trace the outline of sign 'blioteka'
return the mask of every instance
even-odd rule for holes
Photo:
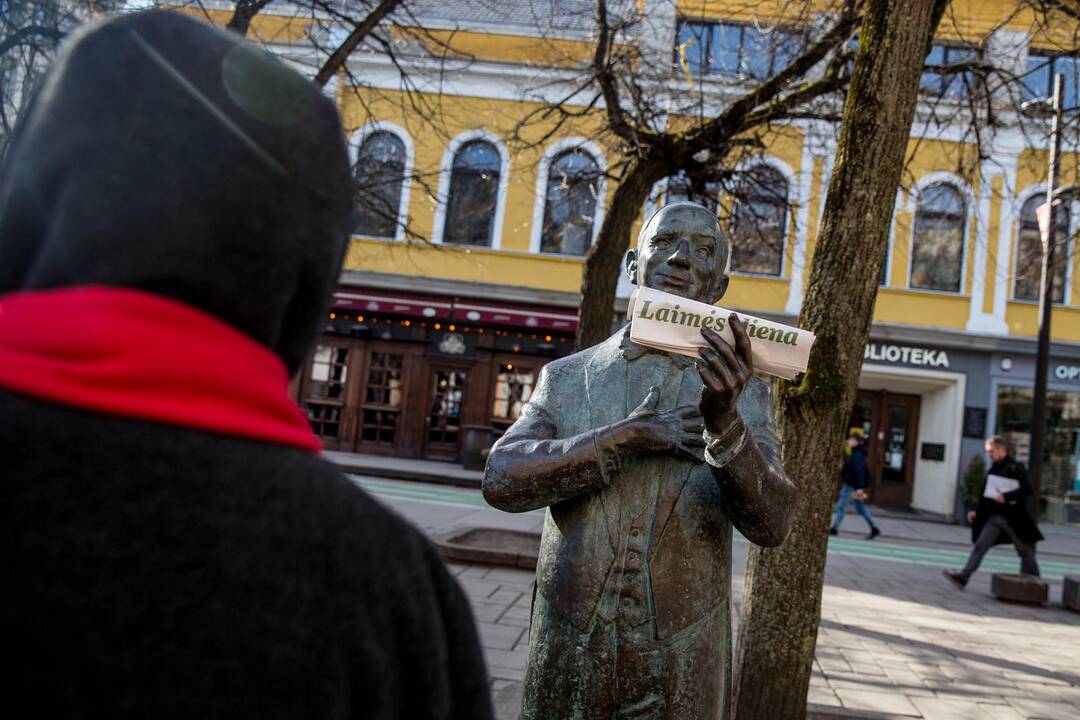
[[[699,331],[703,328],[711,328],[730,344],[735,340],[727,321],[731,311],[646,287],[639,287],[629,301],[628,315],[631,319],[630,339],[639,344],[696,358],[699,349],[707,344]],[[750,338],[754,369],[790,380],[807,368],[808,356],[816,336],[807,331],[739,313],[739,318],[745,325]]]

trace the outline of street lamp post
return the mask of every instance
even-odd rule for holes
[[[1047,378],[1049,363],[1049,347],[1052,315],[1054,278],[1052,270],[1055,245],[1056,206],[1061,200],[1057,187],[1060,155],[1061,109],[1064,78],[1060,73],[1055,75],[1053,94],[1051,100],[1051,123],[1046,211],[1047,217],[1045,223],[1040,223],[1042,253],[1039,308],[1039,326],[1031,424],[1029,473],[1034,495],[1028,509],[1034,518],[1038,519],[1041,484],[1043,450],[1045,442]]]

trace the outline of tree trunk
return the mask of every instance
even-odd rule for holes
[[[799,385],[781,382],[777,400],[777,423],[783,442],[784,468],[799,488],[791,534],[781,548],[750,548],[735,663],[733,706],[736,720],[804,720],[819,620],[829,526],[843,443],[854,400],[903,163],[916,104],[922,64],[947,0],[868,0],[835,160],[799,326],[817,333],[807,372]]]
[[[238,0],[235,5],[233,14],[225,27],[229,30],[245,37],[252,20],[271,0]]]
[[[652,187],[662,176],[662,170],[658,164],[635,159],[628,167],[612,197],[612,201],[606,212],[596,241],[587,253],[581,288],[581,301],[576,339],[576,349],[580,350],[601,342],[609,336],[613,319],[615,293],[624,255],[629,246],[631,229]]]

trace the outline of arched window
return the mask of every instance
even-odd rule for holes
[[[779,276],[782,271],[782,260],[787,231],[786,224],[788,209],[788,184],[784,176],[777,170],[767,165],[758,165],[742,173],[732,211],[732,251],[731,266],[734,271]]]
[[[961,288],[966,212],[964,196],[954,186],[944,183],[936,183],[924,188],[919,196],[915,218],[911,257],[911,270],[910,287],[914,288],[953,292],[959,292]]]
[[[1041,281],[1042,247],[1040,230],[1035,210],[1045,202],[1045,195],[1036,195],[1027,200],[1024,204],[1021,212],[1017,245],[1014,293],[1015,299],[1039,300]],[[1069,219],[1065,206],[1059,205],[1055,210],[1054,238],[1055,242],[1054,263],[1051,274],[1054,284],[1051,300],[1056,303],[1064,302],[1067,260],[1069,256],[1067,249],[1067,243],[1069,235]]]
[[[551,162],[548,174],[545,206],[540,249],[544,252],[584,256],[592,242],[599,188],[599,167],[592,155],[580,149],[572,149],[561,153]]]
[[[675,175],[671,176],[666,180],[666,189],[663,195],[664,205],[679,202],[691,202],[702,205],[715,212],[718,210],[721,185],[720,181],[712,181],[698,182],[698,187],[695,188],[694,183],[682,170]]]
[[[391,239],[397,235],[403,184],[405,179],[406,151],[403,141],[395,134],[379,130],[367,136],[359,149],[354,172],[357,194],[355,232],[362,235]]]
[[[498,198],[501,164],[500,154],[492,143],[482,140],[473,140],[462,145],[454,155],[443,234],[443,242],[488,247],[492,245],[492,236]]]

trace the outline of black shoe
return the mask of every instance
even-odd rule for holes
[[[834,527],[831,527],[829,533],[832,536],[837,536],[838,534],[838,529]]]
[[[881,532],[878,527],[875,526],[871,528],[871,531],[866,540],[872,540],[881,534]]]
[[[959,590],[964,590],[966,586],[966,581],[961,574],[943,570],[943,576]]]

